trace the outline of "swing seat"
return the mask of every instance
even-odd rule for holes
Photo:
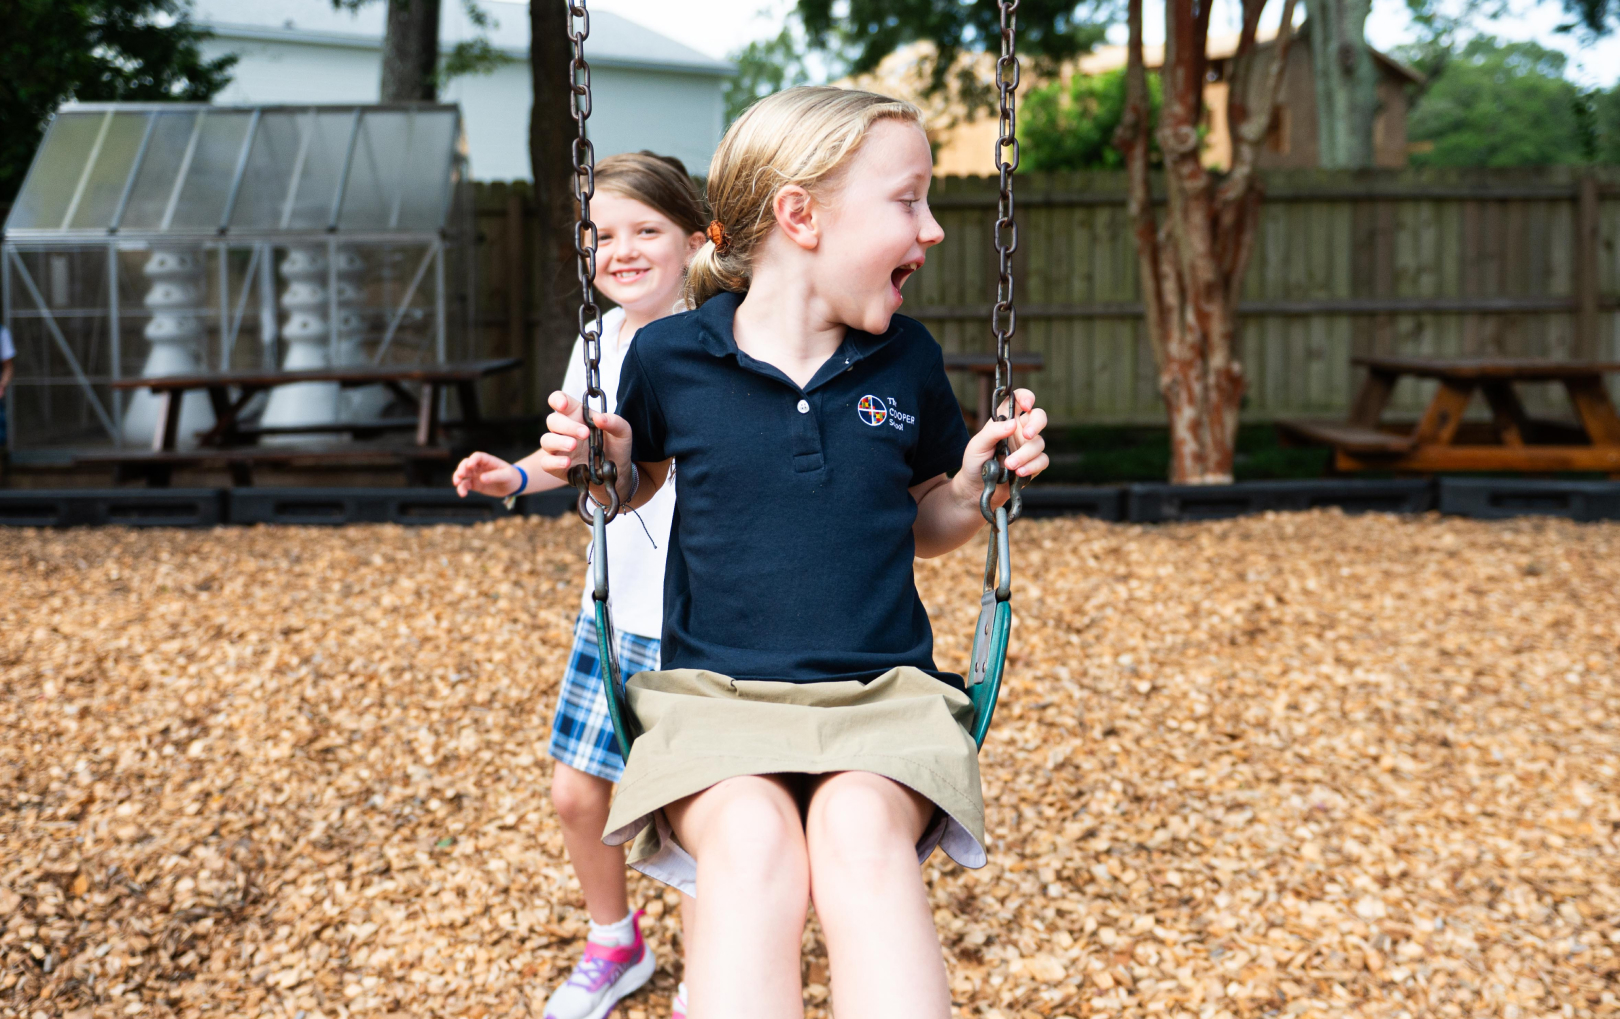
[[[634,738],[640,734],[630,710],[615,653],[610,619],[606,599],[597,599],[594,604],[600,670],[611,722],[622,758],[627,761]]]
[[[975,710],[971,733],[977,746],[981,749],[992,721],[1001,686],[1010,634],[1011,615],[1010,602],[996,599],[996,591],[984,592],[981,602],[981,613],[975,630],[970,670],[967,682],[967,691]]]

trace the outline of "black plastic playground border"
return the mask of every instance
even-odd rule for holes
[[[1347,513],[1376,512],[1412,514],[1438,510],[1444,514],[1487,519],[1540,515],[1584,521],[1620,520],[1620,482],[1484,478],[1260,481],[1221,486],[1142,484],[1123,486],[1037,485],[1024,493],[1027,517],[1086,516],[1107,521],[1151,524],[1224,519],[1265,512],[1335,507]],[[469,524],[515,516],[559,516],[572,511],[576,495],[569,489],[522,497],[511,511],[498,500],[475,495],[463,500],[447,488],[272,488],[0,490],[0,526],[57,527],[117,525],[187,527],[265,524],[334,526],[359,523],[391,523],[405,525]]]

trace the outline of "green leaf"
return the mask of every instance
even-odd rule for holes
[[[438,72],[438,82],[441,87],[451,79],[466,75],[487,74],[501,67],[518,62],[515,58],[495,47],[487,38],[479,37],[457,43],[441,60]]]
[[[727,124],[734,120],[757,100],[783,89],[809,83],[811,75],[806,62],[807,46],[802,33],[791,17],[778,36],[752,42],[731,54],[730,58],[737,71],[724,85],[724,96]]]
[[[1021,105],[1018,131],[1021,154],[1021,169],[1035,171],[1068,171],[1124,168],[1123,154],[1112,143],[1125,109],[1126,91],[1125,71],[1121,69],[1094,75],[1075,74],[1067,83],[1056,81],[1030,90]],[[1149,74],[1150,120],[1156,120],[1163,93],[1158,74]],[[1152,158],[1158,160],[1157,142],[1150,142]]]
[[[1427,88],[1409,115],[1408,136],[1414,145],[1411,160],[1416,166],[1473,166],[1500,167],[1583,163],[1603,148],[1601,116],[1595,108],[1588,118],[1579,89],[1564,77],[1567,60],[1563,54],[1531,42],[1501,42],[1487,35],[1468,40]]]

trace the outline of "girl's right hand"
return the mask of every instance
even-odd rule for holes
[[[475,452],[460,462],[453,475],[452,482],[459,496],[464,497],[470,492],[501,498],[514,494],[522,484],[522,475],[516,468],[501,459],[482,452]]]
[[[541,437],[538,464],[541,469],[566,482],[569,467],[587,462],[589,430],[584,422],[582,404],[559,390],[550,395],[548,402],[554,411],[547,417],[548,432]],[[627,421],[618,415],[593,411],[594,420],[604,434],[604,455],[619,467],[621,477],[625,474],[631,451],[631,430]]]

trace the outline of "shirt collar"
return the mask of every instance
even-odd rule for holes
[[[721,292],[708,300],[696,311],[700,329],[700,341],[706,350],[718,358],[736,357],[740,364],[768,367],[744,354],[737,346],[734,333],[734,316],[745,295],[732,292]],[[806,391],[815,388],[850,364],[870,356],[887,344],[897,335],[900,328],[899,317],[893,316],[884,334],[876,335],[853,328],[848,329],[843,343],[806,387]],[[772,373],[782,374],[773,368]]]

